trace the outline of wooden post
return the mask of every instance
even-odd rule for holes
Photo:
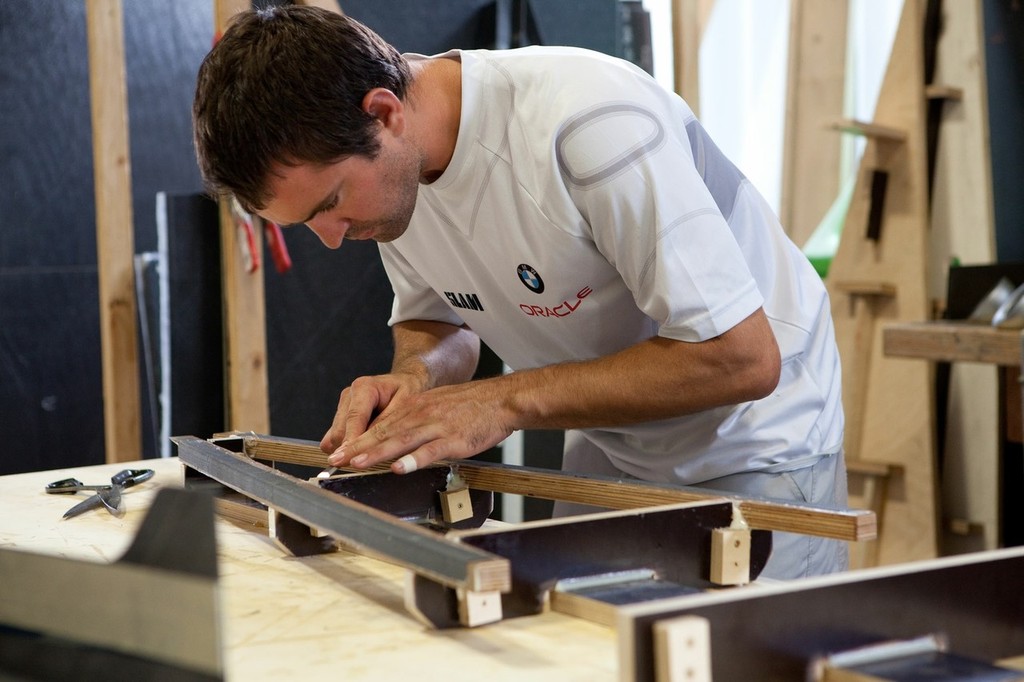
[[[978,0],[963,1],[949,0],[943,4],[943,31],[938,43],[934,83],[961,90],[962,95],[945,103],[939,133],[931,207],[930,261],[934,267],[930,279],[931,297],[943,301],[947,287],[948,265],[954,256],[965,264],[984,264],[996,261],[991,159],[989,151],[988,114],[982,3]],[[984,527],[984,549],[998,548],[1001,536],[998,499],[1000,460],[998,374],[995,368],[981,364],[960,362],[951,366],[944,452],[944,471],[957,473],[942,477],[943,515],[978,522]],[[976,540],[945,533],[944,544],[948,553],[976,546]]]
[[[674,89],[687,103],[695,115],[699,116],[700,91],[699,84],[699,55],[702,36],[714,4],[714,0],[672,0],[672,25],[673,43]]]
[[[844,99],[847,17],[847,0],[790,0],[790,29],[780,219],[790,238],[800,247],[804,244],[828,211],[840,189],[841,138],[828,130],[828,124],[842,116]]]
[[[105,450],[107,463],[141,459],[141,419],[137,343],[137,323],[133,272],[134,240],[123,30],[122,0],[86,0],[86,9],[94,167],[102,361]]]
[[[253,225],[251,245],[244,238],[239,240],[239,231],[227,200],[221,199],[220,204],[224,339],[225,427],[230,430],[270,431],[268,392],[264,281],[261,267],[251,271],[245,265],[244,249],[251,248],[258,259],[263,250],[263,241],[260,225]],[[226,28],[232,15],[251,6],[249,0],[214,0],[214,15],[218,37]]]

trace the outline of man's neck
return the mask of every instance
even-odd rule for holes
[[[437,179],[447,167],[453,155],[459,130],[461,111],[461,62],[452,58],[431,58],[411,63],[414,78],[407,101],[415,116],[417,132],[424,155],[424,162],[421,182],[428,184]]]

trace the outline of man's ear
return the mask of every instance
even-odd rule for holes
[[[397,134],[404,130],[404,105],[398,97],[391,91],[385,88],[375,88],[366,93],[362,102],[363,111],[377,119],[384,128],[390,129]]]

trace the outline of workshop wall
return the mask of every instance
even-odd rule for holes
[[[104,452],[99,316],[85,3],[57,0],[0,3],[0,199],[0,211],[5,223],[0,232],[0,443],[0,474],[103,462]],[[195,68],[210,46],[213,4],[207,0],[134,0],[124,3],[124,13],[136,249],[143,251],[155,249],[155,194],[158,190],[197,192],[201,186],[192,151],[189,113]],[[146,448],[152,452],[152,440],[147,432]]]
[[[94,464],[104,461],[103,407],[85,3],[60,0],[0,4],[0,198],[0,323],[0,474]],[[295,268],[284,276],[265,268],[271,424],[275,434],[316,439],[331,421],[339,390],[359,374],[386,370],[390,359],[390,334],[386,327],[391,295],[373,244],[353,244],[334,252],[324,249],[312,233],[298,229],[285,232]],[[156,194],[164,191],[173,201],[202,192],[191,144],[190,108],[196,69],[212,43],[212,0],[132,0],[123,4],[136,252],[156,250]],[[493,47],[542,42],[578,45],[628,57],[639,48],[623,30],[626,19],[619,0],[447,0],[443,3],[390,0],[345,0],[341,6],[405,51],[435,53],[454,47]],[[158,453],[152,394],[140,343],[143,456]],[[178,366],[189,366],[212,388],[193,399],[197,405],[215,404],[221,377],[210,371],[210,357],[174,358]],[[175,233],[180,240],[203,227],[200,221]],[[178,277],[187,280],[188,263],[176,263]],[[217,322],[204,318],[193,323],[206,329]],[[188,324],[188,316],[178,315],[176,325]],[[192,344],[194,354],[211,344]],[[194,303],[178,301],[178,312]],[[501,369],[491,357],[489,372]]]
[[[990,143],[997,260],[1002,263],[1024,261],[1024,194],[1020,191],[1024,183],[1024,126],[1020,125],[1024,117],[1024,7],[1021,3],[1002,0],[984,0],[985,57],[987,78]]]

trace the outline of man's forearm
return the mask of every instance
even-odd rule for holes
[[[518,372],[485,382],[478,387],[503,412],[511,428],[580,428],[625,425],[668,418],[761,398],[770,393],[777,384],[780,365],[778,348],[766,318],[759,312],[719,338],[699,343],[686,343],[657,337],[612,355],[588,361],[561,364]]]
[[[479,338],[471,330],[440,322],[420,321],[410,321],[394,324],[393,331],[395,349],[391,372],[417,375],[422,380],[424,389],[467,381],[471,379],[476,369],[479,357]]]

